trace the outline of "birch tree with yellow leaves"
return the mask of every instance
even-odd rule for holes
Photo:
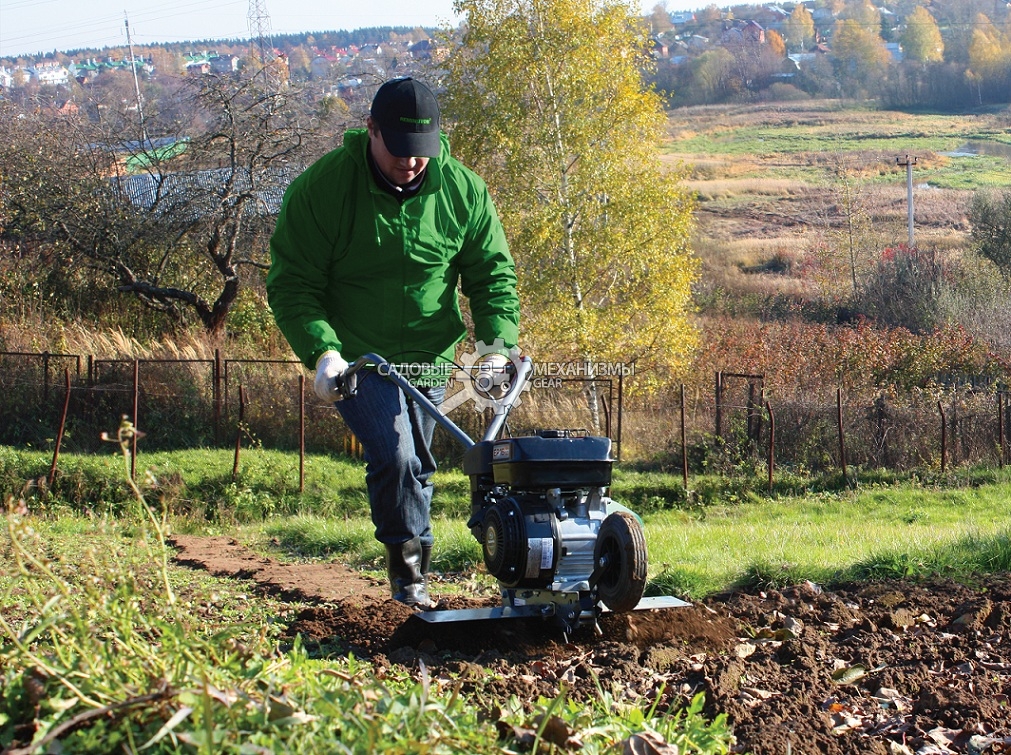
[[[690,358],[698,338],[690,318],[692,286],[698,266],[688,246],[694,198],[680,186],[681,172],[662,168],[659,153],[666,121],[661,99],[644,87],[641,73],[648,60],[648,38],[640,16],[629,4],[596,0],[456,0],[455,11],[464,17],[460,40],[444,65],[444,112],[450,122],[453,152],[487,179],[517,262],[522,309],[521,340],[537,360],[564,359],[592,365],[599,362],[633,364],[638,375],[658,377],[659,368],[676,370]]]

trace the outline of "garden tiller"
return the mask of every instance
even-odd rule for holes
[[[543,430],[532,435],[499,438],[509,413],[534,371],[530,358],[515,356],[497,382],[505,394],[500,400],[486,403],[494,413],[482,440],[475,442],[384,358],[368,353],[350,366],[349,375],[368,365],[398,385],[464,447],[463,470],[470,477],[471,515],[467,525],[482,547],[484,563],[501,587],[502,605],[489,608],[421,611],[415,615],[429,623],[508,618],[537,617],[556,621],[566,635],[585,625],[597,626],[598,617],[606,610],[617,613],[645,609],[684,607],[690,604],[669,596],[642,598],[647,576],[647,551],[641,520],[633,512],[607,497],[612,472],[611,439],[573,430]],[[490,376],[480,372],[472,379],[478,392],[487,397]]]

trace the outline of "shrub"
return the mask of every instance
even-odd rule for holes
[[[759,97],[762,101],[775,102],[781,102],[811,100],[810,95],[792,84],[777,82],[760,92]]]
[[[942,320],[941,295],[948,282],[949,273],[948,266],[935,251],[901,245],[885,249],[856,297],[856,308],[882,324],[905,328],[915,333],[930,332],[940,325]]]

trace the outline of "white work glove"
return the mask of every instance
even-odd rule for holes
[[[502,399],[508,391],[510,386],[512,376],[506,371],[511,361],[505,355],[494,353],[481,358],[477,366],[477,374],[475,380],[475,388],[481,394],[489,398],[497,400]]]
[[[338,389],[338,379],[343,377],[349,367],[348,363],[336,350],[330,350],[323,353],[316,362],[316,373],[314,381],[314,391],[319,398],[326,402],[333,402],[343,399],[345,394]],[[347,390],[353,392],[356,386],[356,375],[352,375],[348,380]]]

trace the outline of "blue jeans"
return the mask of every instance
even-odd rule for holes
[[[359,374],[356,394],[351,398],[336,402],[335,406],[349,428],[362,443],[366,465],[366,482],[376,539],[383,543],[396,545],[418,537],[424,547],[433,545],[430,517],[433,490],[431,478],[437,466],[430,448],[436,421],[394,383],[374,372]],[[436,406],[442,402],[445,391],[444,387],[420,389]]]

